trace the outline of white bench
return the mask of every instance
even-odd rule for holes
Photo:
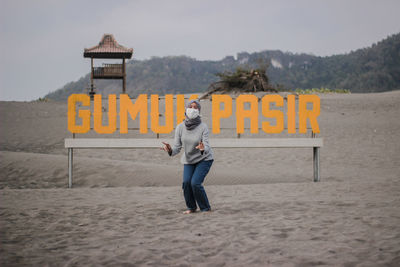
[[[323,138],[317,138],[313,133],[311,138],[214,138],[209,140],[210,146],[213,148],[302,148],[313,147],[313,152],[314,182],[320,181],[320,149],[323,145]],[[68,161],[69,177],[68,184],[70,189],[72,187],[73,171],[73,149],[111,149],[115,148],[120,149],[138,149],[142,148],[147,149],[162,148],[161,140],[171,144],[175,143],[173,139],[165,139],[161,138],[157,139],[148,138],[144,139],[130,138],[131,139],[108,138],[67,138],[65,141],[65,146],[68,150]]]

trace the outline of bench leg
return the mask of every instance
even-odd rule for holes
[[[313,160],[314,178],[314,182],[319,182],[320,180],[320,147],[313,147]]]
[[[73,169],[73,148],[68,148],[68,178],[68,187],[71,188],[72,188]]]

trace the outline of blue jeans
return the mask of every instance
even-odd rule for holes
[[[182,187],[187,208],[193,211],[197,210],[196,201],[201,211],[207,211],[211,209],[208,200],[206,193],[202,184],[206,176],[209,171],[214,160],[206,160],[208,161],[203,160],[197,163],[193,164],[184,164],[183,178],[183,182]]]

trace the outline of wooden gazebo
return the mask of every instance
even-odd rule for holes
[[[92,99],[94,94],[94,79],[123,79],[122,91],[125,95],[126,91],[126,70],[125,59],[131,59],[133,52],[133,48],[127,48],[117,43],[117,42],[112,34],[104,34],[99,44],[90,48],[84,48],[84,58],[91,58],[91,78],[90,91],[89,93]],[[93,67],[94,58],[109,59],[122,59],[122,64],[107,64],[103,63],[102,67]]]

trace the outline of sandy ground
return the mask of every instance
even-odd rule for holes
[[[135,266],[165,265],[180,266],[307,266],[318,265],[351,266],[400,266],[400,91],[383,93],[342,95],[338,94],[321,95],[321,114],[319,122],[324,143],[321,153],[321,183],[312,183],[312,149],[215,149],[215,161],[204,183],[214,212],[188,215],[180,214],[185,208],[181,187],[182,166],[179,162],[180,155],[170,159],[162,150],[77,150],[75,154],[74,186],[72,190],[67,189],[67,159],[63,139],[72,135],[67,132],[67,103],[0,102],[0,266],[7,266],[54,266],[120,265]],[[210,113],[211,102],[202,100],[202,111],[204,120],[211,128]],[[235,137],[234,131],[226,131],[210,138]],[[233,119],[226,121],[224,126],[235,125]],[[257,138],[266,136],[246,134],[245,137]],[[128,137],[140,137],[134,131]],[[160,140],[174,135],[162,135]]]

